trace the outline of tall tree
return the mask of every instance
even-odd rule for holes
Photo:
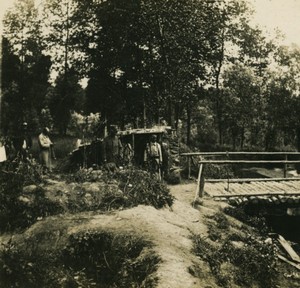
[[[9,86],[11,82],[16,88],[14,95],[15,101],[11,102],[7,109],[11,109],[16,113],[15,117],[8,120],[13,122],[14,131],[20,125],[21,121],[28,121],[36,129],[38,125],[38,118],[33,116],[38,114],[44,99],[48,85],[49,68],[51,63],[49,58],[43,54],[44,44],[43,45],[40,25],[40,21],[38,17],[38,10],[35,8],[33,0],[18,0],[13,8],[7,12],[4,18],[4,31],[3,35],[7,39],[8,43],[6,47],[11,50],[7,54],[3,54],[3,57],[15,55],[18,59],[17,64],[15,61],[15,72],[17,76],[10,79],[6,79],[5,83]],[[10,97],[9,90],[6,90],[6,100]],[[15,94],[17,90],[18,95]]]

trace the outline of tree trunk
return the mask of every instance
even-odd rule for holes
[[[186,113],[187,111],[187,136],[186,141],[187,139],[187,145],[190,145],[191,137],[191,110],[189,106],[187,106],[186,111],[187,109]]]
[[[299,127],[298,126],[296,130],[297,140],[297,150],[300,151],[300,126]]]

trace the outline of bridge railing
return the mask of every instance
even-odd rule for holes
[[[288,156],[300,156],[300,152],[195,152],[191,153],[183,153],[179,155],[183,157],[187,157],[188,161],[188,179],[191,175],[191,164],[193,157],[197,156],[198,160],[196,164],[199,165],[199,170],[198,174],[197,183],[196,197],[203,197],[204,189],[204,179],[202,171],[203,171],[203,165],[208,164],[283,164],[283,169],[284,173],[283,178],[286,178],[287,174],[287,164],[300,164],[300,160],[288,160]],[[268,155],[275,156],[273,155],[281,156],[285,159],[281,160],[246,160],[242,159],[236,160],[229,159],[230,156],[236,156],[234,155],[247,156],[253,155],[258,156],[256,155],[264,156]],[[226,159],[218,160],[214,159],[210,160],[207,160],[203,157],[210,157],[213,156],[226,156]],[[238,180],[241,181],[242,177]],[[229,178],[228,181],[229,184]]]

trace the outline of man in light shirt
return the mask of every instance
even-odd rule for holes
[[[40,160],[43,167],[44,172],[49,171],[51,171],[51,151],[53,144],[49,137],[49,133],[50,131],[48,127],[44,127],[42,132],[38,137],[38,141],[40,149]]]

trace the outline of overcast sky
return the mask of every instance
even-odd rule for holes
[[[274,29],[278,28],[287,36],[284,43],[288,45],[292,43],[297,43],[300,47],[300,0],[246,0],[248,1],[253,4],[253,5],[256,10],[255,18],[255,22],[262,26],[264,26],[270,31],[274,31]],[[0,17],[1,21],[0,28],[0,34],[2,30],[2,18],[4,13],[8,7],[12,6],[13,0],[0,0]]]
[[[286,36],[284,43],[288,45],[292,43],[297,43],[300,47],[300,0],[249,0],[254,6],[256,13],[254,17],[255,22],[259,24],[268,28],[268,30],[273,31],[277,28],[283,32]]]

